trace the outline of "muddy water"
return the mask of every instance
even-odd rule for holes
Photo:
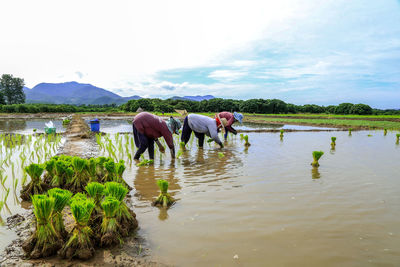
[[[0,133],[11,133],[28,134],[32,134],[35,128],[37,133],[44,133],[45,123],[52,121],[58,133],[65,132],[65,128],[62,124],[62,120],[42,119],[0,119]]]
[[[390,131],[386,137],[379,131],[359,131],[349,137],[346,132],[286,133],[282,142],[279,138],[279,133],[259,133],[249,134],[250,147],[246,151],[240,138],[230,138],[223,150],[225,157],[218,158],[219,149],[208,143],[203,150],[198,150],[194,139],[189,150],[173,163],[167,153],[160,161],[160,153],[156,154],[155,166],[142,167],[128,166],[123,178],[135,189],[131,193],[140,227],[139,234],[145,238],[151,247],[154,260],[179,266],[335,266],[374,266],[379,265],[396,266],[400,260],[400,145],[395,145],[395,133]],[[179,201],[167,211],[150,205],[159,193],[155,181],[162,178],[170,182],[170,193]],[[312,150],[325,150],[318,170],[310,167]],[[0,248],[9,243],[16,235],[0,227]],[[12,213],[22,209],[20,204],[14,201],[10,194],[8,202]],[[337,136],[336,151],[330,151],[330,136]],[[8,215],[7,211],[2,210],[3,219]],[[117,156],[128,161],[126,154]]]
[[[219,159],[217,155],[218,149],[212,147],[199,151],[195,146],[172,165],[168,158],[150,167],[132,168],[125,176],[135,187],[136,211],[141,228],[140,233],[145,236],[152,246],[156,260],[182,266],[230,266],[234,265],[253,266],[368,266],[383,265],[394,266],[400,262],[400,147],[395,145],[394,132],[385,137],[381,132],[354,132],[351,138],[345,132],[329,133],[286,133],[282,143],[278,134],[249,134],[249,140],[253,145],[246,151],[239,138],[232,140],[223,151],[226,157]],[[157,196],[158,191],[154,181],[161,178],[170,181],[170,191],[178,200],[177,204],[167,211],[150,206],[150,202]],[[320,161],[321,167],[316,171],[310,166],[312,150],[324,150],[325,154]],[[330,136],[337,136],[336,151],[330,151]]]

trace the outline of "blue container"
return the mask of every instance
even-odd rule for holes
[[[98,119],[92,119],[94,120],[90,120],[91,131],[94,132],[99,132],[100,128],[100,123]]]

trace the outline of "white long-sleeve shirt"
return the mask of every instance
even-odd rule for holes
[[[188,117],[188,123],[190,128],[194,131],[199,133],[203,133],[210,137],[218,144],[222,144],[221,140],[219,138],[218,133],[218,129],[215,120],[209,117],[203,115],[193,114],[189,114]]]

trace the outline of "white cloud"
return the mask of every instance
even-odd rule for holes
[[[215,70],[208,75],[208,77],[213,79],[222,81],[229,82],[237,80],[247,75],[247,72],[243,71],[229,70]]]

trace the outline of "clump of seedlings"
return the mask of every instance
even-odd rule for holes
[[[396,134],[396,144],[399,144],[400,134]]]
[[[350,136],[352,135],[352,130],[354,129],[350,128],[348,130],[349,137]]]
[[[244,143],[245,147],[249,147],[251,145],[248,140],[249,136],[248,138],[248,135],[246,135],[244,136],[245,144]]]
[[[336,145],[336,137],[331,137],[331,149],[334,150]]]
[[[388,135],[387,134],[387,128],[384,128],[384,136]]]
[[[81,192],[83,191],[86,184],[88,183],[89,179],[87,170],[88,166],[88,160],[77,157],[74,157],[72,161],[72,165],[74,169],[74,175],[68,184],[69,187],[71,191],[76,192]]]
[[[115,244],[119,244],[123,242],[120,236],[119,231],[120,226],[117,219],[117,212],[120,207],[120,201],[113,197],[107,196],[101,204],[103,211],[103,218],[101,226],[101,246],[106,247]]]
[[[100,227],[103,215],[103,213],[101,207],[101,202],[105,194],[105,189],[104,185],[97,182],[90,182],[85,188],[85,189],[89,197],[93,199],[95,204],[95,208],[92,213],[90,222],[89,223],[92,228],[94,231],[94,238],[99,241],[101,237],[100,232]]]
[[[33,163],[26,167],[25,168],[25,172],[31,177],[31,181],[25,186],[23,188],[20,193],[22,199],[27,201],[30,200],[31,196],[45,192],[47,189],[47,185],[42,181],[41,177],[44,171],[44,169],[41,165]]]
[[[186,151],[185,143],[183,142],[178,143],[180,144],[180,148],[182,151]]]
[[[65,119],[62,121],[62,125],[65,126],[69,125],[71,121],[69,119]]]
[[[154,164],[154,160],[150,160],[144,159],[138,163],[137,166],[147,166],[152,165]],[[178,152],[179,154],[179,151]]]
[[[124,201],[124,199],[128,193],[128,189],[123,185],[119,183],[115,182],[109,182],[105,184],[105,195],[113,197],[117,199],[120,203],[117,212],[117,220],[120,226],[119,231],[122,236],[128,236],[131,231],[137,227],[136,215],[133,211],[129,209]]]
[[[280,131],[280,139],[282,140],[284,136],[284,131],[282,128]]]
[[[225,157],[224,153],[222,152],[218,152],[218,156],[220,159],[224,157]]]
[[[322,156],[325,153],[322,151],[314,151],[312,152],[313,158],[313,162],[310,164],[314,167],[316,167],[320,166],[318,161]]]
[[[59,252],[60,256],[64,258],[70,258],[68,259],[77,258],[82,260],[86,260],[92,257],[94,253],[94,246],[92,241],[93,231],[88,224],[91,217],[92,212],[95,206],[94,199],[88,199],[81,196],[72,199],[70,206],[73,217],[75,221],[73,229],[68,240]]]
[[[166,180],[160,179],[161,180],[157,180],[157,184],[160,190],[160,194],[157,198],[152,204],[155,206],[159,206],[168,207],[172,205],[176,201],[167,193],[169,184]]]
[[[61,247],[62,243],[61,237],[57,233],[52,224],[52,216],[55,204],[55,199],[51,197],[44,195],[39,194],[32,196],[33,209],[36,219],[36,229],[32,236],[27,240],[23,243],[22,247],[28,257],[34,259],[42,257],[47,257],[56,254]]]
[[[63,238],[64,239],[66,238],[68,234],[65,228],[63,220],[63,216],[62,212],[64,208],[69,202],[71,197],[72,197],[72,193],[70,191],[58,188],[53,188],[48,191],[48,195],[54,199],[54,209],[51,217],[52,223],[57,234]]]

